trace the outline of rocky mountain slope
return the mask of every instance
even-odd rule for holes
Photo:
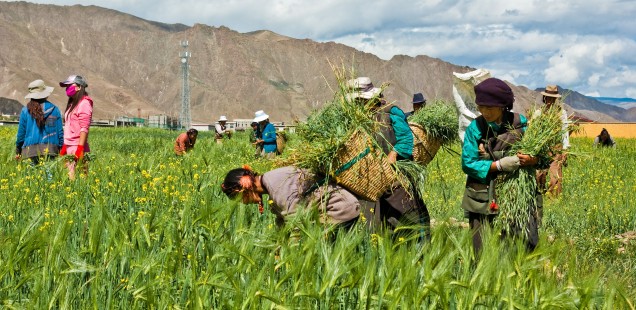
[[[391,82],[385,97],[407,109],[413,92],[423,92],[427,98],[441,98],[452,100],[452,72],[466,72],[473,69],[425,56],[396,56],[387,61],[344,45],[331,42],[325,43],[290,38],[267,31],[240,33],[224,27],[212,27],[196,23],[193,27],[177,24],[171,25],[145,20],[119,12],[94,6],[62,6],[34,4],[23,2],[0,2],[0,89],[0,96],[25,103],[26,86],[31,80],[40,79],[53,86],[70,74],[77,73],[85,76],[89,84],[88,90],[95,101],[95,119],[110,119],[123,115],[144,117],[157,114],[179,115],[181,102],[180,41],[189,40],[191,56],[190,78],[192,117],[195,122],[214,122],[221,114],[231,118],[252,118],[256,110],[264,109],[274,121],[289,121],[306,116],[313,108],[319,107],[334,94],[328,85],[334,85],[335,80],[330,64],[354,66],[360,76],[370,76],[375,83]],[[517,110],[525,110],[537,99],[537,92],[512,85],[517,99]],[[63,108],[66,102],[63,89],[57,87],[50,100]],[[595,120],[613,119],[599,113]]]

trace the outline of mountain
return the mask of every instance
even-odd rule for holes
[[[23,106],[21,105],[19,101],[14,100],[0,97],[0,114],[5,115],[19,115]]]
[[[89,83],[88,91],[94,100],[94,119],[111,119],[118,116],[143,116],[162,114],[178,116],[181,108],[181,68],[179,53],[184,51],[179,42],[189,40],[190,62],[190,99],[193,122],[214,122],[221,114],[231,118],[252,118],[256,110],[265,110],[273,121],[287,121],[304,118],[309,112],[333,97],[334,74],[331,66],[355,68],[359,76],[370,76],[376,85],[391,82],[384,95],[408,111],[413,92],[423,92],[428,99],[437,98],[452,100],[452,72],[467,72],[474,69],[425,56],[412,57],[399,55],[387,61],[344,45],[332,42],[320,43],[307,39],[295,39],[264,30],[242,34],[225,27],[212,27],[197,23],[191,27],[179,24],[165,24],[146,20],[116,11],[95,6],[62,6],[0,1],[0,38],[4,44],[0,45],[0,96],[22,102],[29,82],[38,78],[57,88],[49,98],[63,109],[66,101],[64,90],[56,84],[74,72],[83,75]],[[523,87],[511,85],[516,97],[515,110],[526,111],[537,98],[538,93]],[[594,119],[602,120],[613,119],[599,112]]]
[[[634,122],[636,119],[629,115],[625,109],[619,106],[605,103],[600,101],[596,98],[587,96],[572,90],[562,88],[558,86],[559,93],[563,96],[565,104],[569,106],[580,114],[587,118],[598,121],[613,122]],[[543,91],[543,88],[538,88],[534,90],[538,92]]]
[[[591,97],[601,102],[612,105],[620,107],[624,109],[628,109],[636,107],[636,99],[632,98],[623,98],[603,97]]]

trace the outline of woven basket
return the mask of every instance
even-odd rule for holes
[[[332,175],[337,183],[366,200],[371,201],[377,201],[380,196],[390,187],[396,178],[396,174],[379,149],[375,149],[372,144],[369,136],[357,130],[350,138],[344,146],[337,152],[334,166],[339,167]]]
[[[413,154],[414,160],[424,165],[430,163],[440,148],[441,144],[438,140],[428,137],[423,127],[418,124],[409,122],[409,126],[413,133],[414,143],[413,150]]]
[[[277,132],[276,137],[276,141],[277,149],[276,151],[278,155],[282,154],[285,148],[286,143],[286,139],[285,135]]]

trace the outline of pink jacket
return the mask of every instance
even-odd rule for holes
[[[64,136],[64,144],[73,146],[79,144],[80,134],[82,132],[88,133],[92,119],[93,101],[89,96],[85,96],[71,113],[65,113]],[[85,146],[89,143],[87,138]]]

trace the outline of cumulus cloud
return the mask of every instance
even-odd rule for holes
[[[360,0],[340,1],[276,0],[272,1],[250,0],[237,1],[219,0],[111,0],[107,2],[99,0],[83,0],[81,4],[103,6],[154,21],[191,25],[201,23],[213,26],[225,26],[240,32],[246,32],[265,29],[296,38],[308,38],[318,41],[336,41],[387,59],[399,54],[412,56],[427,55],[456,64],[489,69],[494,75],[531,88],[540,87],[553,83],[584,93],[597,93],[604,96],[634,96],[636,58],[632,56],[636,46],[636,5],[630,0],[546,0],[520,1],[498,0],[388,0],[366,1]],[[78,0],[35,0],[35,2],[65,5],[75,4]]]

